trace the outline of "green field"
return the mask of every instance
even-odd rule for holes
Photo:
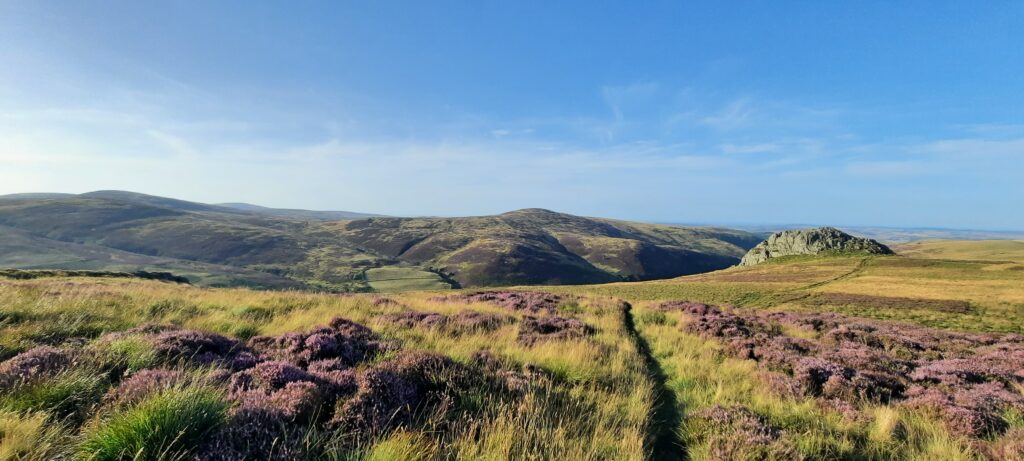
[[[370,285],[375,291],[384,292],[420,291],[451,289],[451,285],[445,281],[441,276],[435,273],[417,268],[388,266],[366,270],[365,276]]]

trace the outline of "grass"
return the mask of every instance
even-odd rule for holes
[[[210,432],[224,422],[228,405],[218,390],[202,387],[184,387],[165,391],[150,397],[131,408],[96,421],[94,426],[86,429],[83,442],[79,448],[79,457],[84,460],[95,461],[117,461],[174,460],[185,459]]]
[[[442,290],[451,288],[450,284],[444,281],[438,274],[418,268],[395,266],[387,266],[369,269],[364,273],[371,288],[376,291],[383,292],[420,291],[435,290]]]
[[[914,258],[998,262],[1010,262],[1024,265],[1024,240],[978,240],[974,241],[956,240],[923,240],[895,246],[895,251],[902,255]]]
[[[51,459],[75,455],[87,459],[182,459],[224,416],[229,404],[218,390],[200,386],[172,388],[127,408],[109,405],[100,398],[122,377],[156,364],[151,344],[133,336],[100,341],[102,334],[151,323],[176,325],[241,338],[304,331],[339,316],[364,324],[403,349],[436,352],[468,365],[480,350],[490,351],[510,370],[535,369],[547,376],[513,398],[486,388],[467,389],[458,397],[463,413],[424,414],[416,422],[352,448],[326,434],[308,433],[310,447],[317,447],[316,460],[577,459],[583,460],[710,459],[984,459],[979,442],[950,434],[935,416],[889,405],[866,406],[856,420],[816,401],[777,393],[754,362],[728,357],[719,343],[683,331],[689,319],[682,313],[657,311],[652,305],[665,300],[688,300],[765,310],[790,311],[822,310],[958,330],[1024,333],[1024,272],[1001,269],[999,261],[844,256],[829,258],[801,258],[662,281],[585,286],[531,287],[571,296],[557,310],[557,315],[577,318],[596,328],[593,337],[522,344],[514,322],[490,331],[461,332],[401,326],[383,320],[382,315],[410,310],[450,314],[470,310],[522,317],[497,305],[440,300],[435,292],[404,292],[385,295],[394,302],[379,302],[380,295],[335,295],[323,293],[257,291],[239,288],[212,289],[125,278],[46,277],[26,280],[0,279],[0,360],[40,344],[77,344],[89,358],[66,371],[0,391],[0,453],[11,459]],[[733,429],[714,426],[693,415],[716,406],[742,407],[785,433],[777,442],[761,447],[743,445]],[[1020,414],[1006,416],[1012,428],[1024,428]],[[621,300],[634,304],[630,314],[623,310]],[[813,334],[793,328],[792,336]],[[992,446],[1008,439],[982,440]]]
[[[89,371],[73,369],[44,380],[18,385],[8,390],[0,399],[0,408],[18,412],[44,411],[59,419],[70,418],[76,420],[84,419],[89,411],[98,403],[107,384],[103,376]]]
[[[22,461],[51,459],[50,456],[54,454],[55,448],[60,431],[60,426],[51,421],[48,415],[44,412],[18,412],[7,410],[0,410],[0,460],[15,460]]]

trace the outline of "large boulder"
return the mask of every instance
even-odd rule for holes
[[[895,254],[890,248],[872,239],[854,237],[838,229],[830,227],[795,230],[789,230],[775,233],[753,248],[741,259],[740,266],[747,266],[755,265],[780,256],[801,255],[814,255],[824,253],[830,253]]]

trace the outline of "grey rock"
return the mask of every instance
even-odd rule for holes
[[[747,252],[740,262],[740,266],[752,266],[780,256],[801,255],[813,255],[823,253],[895,254],[890,248],[872,239],[854,237],[838,229],[830,227],[815,228],[796,230],[789,230],[776,233]]]

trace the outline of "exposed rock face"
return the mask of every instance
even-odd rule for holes
[[[775,233],[749,251],[742,259],[740,266],[749,266],[761,263],[775,257],[794,255],[811,255],[826,252],[860,253],[869,254],[894,254],[891,249],[875,240],[855,237],[832,227],[822,227],[809,229],[791,230]]]

